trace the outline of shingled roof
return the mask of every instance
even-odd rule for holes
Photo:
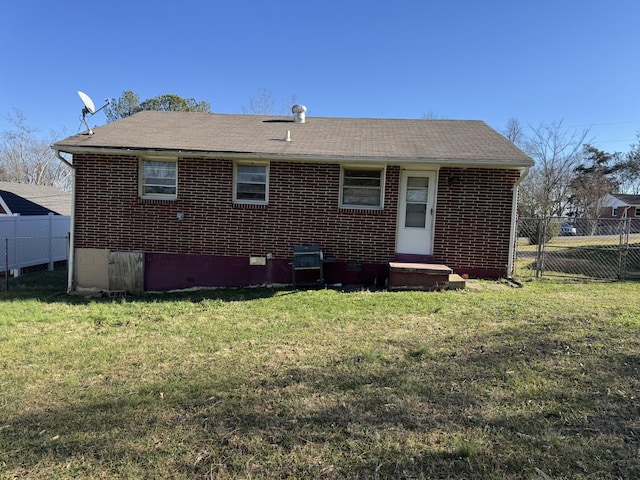
[[[628,194],[623,194],[613,193],[611,195],[627,205],[636,206],[640,206],[640,195]]]
[[[2,210],[8,210],[6,214],[35,215],[46,215],[49,213],[64,215],[71,215],[71,194],[52,186],[39,185],[9,182],[0,182],[0,199]]]
[[[294,123],[292,117],[275,117],[252,115],[144,111],[94,129],[94,135],[79,134],[55,143],[53,149],[71,153],[94,152],[109,150],[181,152],[185,154],[220,155],[229,154],[272,159],[321,160],[325,159],[397,162],[443,163],[459,165],[481,165],[501,167],[527,167],[533,165],[533,161],[504,137],[481,121],[453,120],[426,120],[306,117],[306,123]],[[289,131],[291,141],[284,141]]]

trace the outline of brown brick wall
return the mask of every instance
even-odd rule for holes
[[[631,207],[627,208],[626,207],[622,206],[617,208],[616,216],[613,215],[614,207],[604,207],[600,209],[600,218],[606,218],[621,219],[625,213],[625,209],[626,208],[626,213],[626,218],[636,218],[640,217],[637,207]]]
[[[138,195],[138,159],[132,156],[89,156],[75,155],[74,160],[77,175],[76,248],[98,248],[238,256],[273,254],[277,258],[291,258],[294,244],[320,244],[328,255],[344,261],[371,263],[386,263],[394,254],[399,167],[387,167],[385,206],[384,211],[359,211],[339,208],[340,165],[336,164],[305,164],[285,162],[270,162],[269,206],[232,205],[232,161],[191,158],[178,160],[178,199],[172,201],[140,199]],[[177,220],[177,212],[184,212],[184,220]]]
[[[475,168],[441,168],[439,176],[438,197],[434,243],[434,253],[436,260],[449,266],[457,272],[486,272],[485,275],[494,276],[499,273],[506,275],[509,255],[509,244],[513,194],[513,188],[519,177],[519,172],[514,170],[481,169]]]
[[[385,207],[383,211],[362,211],[339,208],[340,165],[336,164],[270,162],[269,206],[232,205],[232,161],[198,158],[178,159],[178,199],[173,201],[140,199],[138,195],[138,161],[136,156],[105,156],[75,155],[77,193],[75,243],[76,248],[100,248],[114,250],[141,250],[147,252],[228,256],[244,256],[273,254],[275,259],[292,258],[293,245],[320,244],[327,255],[344,262],[376,263],[385,264],[394,257],[400,167],[388,166],[386,178]],[[456,271],[489,276],[505,275],[507,269],[513,186],[519,177],[519,172],[511,170],[467,168],[440,168],[434,242],[434,260],[446,264]],[[176,219],[179,212],[184,213],[184,220]]]

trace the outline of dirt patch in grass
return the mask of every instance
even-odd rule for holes
[[[497,282],[484,281],[474,280],[467,280],[465,288],[472,290],[487,290],[498,291],[509,288],[511,288],[515,285],[505,282],[501,281]]]

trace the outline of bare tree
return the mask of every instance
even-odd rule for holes
[[[69,168],[58,160],[50,146],[53,141],[61,135],[54,132],[47,138],[42,138],[37,135],[37,131],[26,124],[26,120],[22,112],[16,110],[8,118],[16,127],[12,130],[3,132],[1,137],[0,152],[0,179],[3,181],[53,186],[69,191],[71,187],[71,173]]]
[[[583,145],[587,142],[588,130],[570,132],[565,130],[561,121],[541,125],[535,128],[531,128],[531,134],[527,136],[522,135],[519,146],[534,159],[535,165],[521,185],[519,207],[522,216],[541,217],[559,216],[568,213],[571,181],[575,174],[575,169],[581,162],[583,158]]]
[[[512,117],[507,121],[507,125],[504,131],[502,132],[505,137],[517,146],[522,147],[525,139],[524,129],[521,124],[517,118]]]
[[[289,115],[292,113],[292,107],[297,104],[297,97],[295,94],[290,97],[281,101],[281,105],[280,114],[284,116]]]
[[[274,115],[275,103],[271,90],[264,88],[259,91],[258,97],[250,97],[249,104],[247,107],[243,106],[242,109],[243,113],[246,113],[260,115]]]
[[[296,104],[297,100],[296,95],[292,95],[290,98],[281,100],[280,103],[280,111],[276,114],[276,101],[271,91],[267,88],[262,88],[256,97],[251,97],[249,100],[249,105],[241,107],[243,113],[259,115],[273,115],[277,114],[285,116],[291,114],[291,107]]]
[[[427,120],[432,120],[443,119],[443,117],[438,115],[432,110],[431,109],[428,113],[424,113],[421,118]]]

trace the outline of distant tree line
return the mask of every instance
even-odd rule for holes
[[[9,117],[10,122],[14,125],[13,129],[2,132],[0,143],[0,181],[54,186],[69,192],[71,188],[71,173],[69,168],[61,163],[50,146],[53,142],[61,137],[63,133],[53,132],[42,138],[36,129],[29,127],[22,112],[15,110]]]
[[[134,114],[138,112],[147,110],[154,111],[204,112],[211,112],[211,107],[207,101],[198,101],[192,98],[186,98],[173,94],[165,94],[150,98],[140,102],[139,97],[136,93],[130,90],[125,90],[119,98],[112,98],[109,104],[105,108],[105,115],[108,121],[111,122]]]
[[[138,94],[130,90],[125,90],[119,98],[112,98],[105,108],[106,119],[111,122],[145,110],[156,111],[206,112],[210,112],[211,108],[209,103],[205,101],[198,101],[192,98],[185,98],[172,94],[166,94],[140,101]],[[296,102],[296,96],[294,95],[287,99],[277,102],[271,90],[267,88],[262,88],[257,95],[250,97],[248,105],[240,107],[244,114],[267,115],[272,115],[276,114],[287,115],[291,113],[291,108]],[[278,102],[279,108],[275,109]]]

